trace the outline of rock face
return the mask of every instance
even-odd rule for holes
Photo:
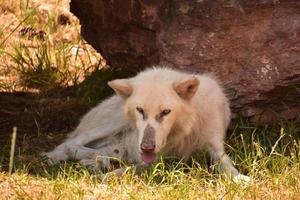
[[[135,71],[147,66],[158,64],[164,64],[176,68],[196,72],[202,72],[211,71],[217,74],[224,83],[230,96],[235,115],[268,121],[276,119],[280,116],[291,119],[300,116],[300,0],[253,0],[249,1],[239,0],[149,0],[71,0],[71,11],[80,19],[83,37],[106,58],[109,64],[114,68],[121,68],[128,71]]]

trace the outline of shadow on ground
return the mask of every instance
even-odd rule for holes
[[[43,151],[51,148],[65,137],[66,133],[72,130],[76,125],[81,116],[87,111],[88,105],[82,101],[70,96],[64,91],[63,94],[57,93],[50,96],[46,96],[36,93],[0,93],[0,141],[1,149],[8,147],[10,147],[12,130],[14,126],[17,127],[17,133],[16,152],[21,151],[22,152],[30,149],[34,151]]]
[[[0,167],[6,169],[8,164],[10,144],[13,127],[17,127],[17,132],[16,149],[15,154],[19,162],[26,165],[32,161],[31,155],[38,155],[40,152],[49,150],[62,141],[66,137],[67,133],[74,129],[83,115],[92,107],[106,97],[112,94],[112,90],[107,86],[106,82],[113,79],[126,77],[130,76],[123,72],[107,70],[100,70],[95,72],[90,76],[86,78],[84,82],[79,85],[66,88],[62,87],[43,91],[38,93],[20,92],[9,93],[7,92],[0,92]]]

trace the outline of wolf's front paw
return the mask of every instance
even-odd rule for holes
[[[95,163],[95,159],[82,159],[78,161],[80,162],[79,163],[86,166],[94,166],[94,168],[96,164]]]
[[[130,169],[130,167],[123,167],[125,168],[120,168],[116,169],[111,172],[106,173],[101,176],[102,183],[103,181],[104,183],[107,182],[108,179],[115,176],[118,177],[120,177]]]
[[[43,161],[47,163],[49,165],[53,165],[59,163],[60,161],[67,160],[68,158],[68,156],[63,152],[57,151],[53,150],[55,151],[48,152],[44,152],[39,155],[41,156]]]
[[[251,177],[245,175],[239,174],[238,175],[233,177],[233,181],[236,183],[246,183],[246,184],[250,183],[252,179],[251,178]]]

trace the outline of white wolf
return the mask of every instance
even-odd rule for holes
[[[222,171],[235,177],[244,178],[235,168],[229,158],[224,151],[224,138],[230,119],[230,109],[228,100],[215,78],[206,74],[189,74],[161,67],[155,67],[139,73],[136,77],[125,79],[118,79],[107,83],[117,93],[101,103],[86,114],[78,126],[61,145],[57,146],[54,150],[45,154],[53,164],[61,160],[75,159],[85,164],[96,164],[95,158],[99,155],[124,159],[134,164],[156,162],[160,155],[174,156],[186,159],[195,151],[201,149],[207,150],[212,158],[220,167]],[[100,163],[105,167],[109,167],[109,160],[102,159]]]

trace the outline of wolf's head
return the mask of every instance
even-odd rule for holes
[[[136,126],[138,130],[138,149],[140,150],[141,158],[145,163],[151,163],[156,160],[157,156],[167,143],[168,138],[180,123],[185,123],[191,108],[189,104],[197,90],[199,85],[199,81],[196,76],[184,74],[177,72],[165,70],[151,70],[141,73],[136,77],[129,79],[118,79],[107,83],[119,96],[125,99],[125,104],[124,111],[126,115]]]

